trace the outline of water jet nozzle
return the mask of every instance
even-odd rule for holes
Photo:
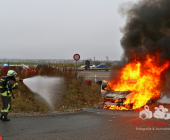
[[[23,79],[19,79],[20,82],[23,82]]]

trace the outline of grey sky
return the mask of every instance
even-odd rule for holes
[[[73,55],[77,53],[80,54],[81,59],[86,59],[95,57],[97,61],[98,60],[105,60],[107,56],[111,60],[119,60],[123,52],[123,51],[120,45],[120,40],[122,36],[120,29],[125,23],[125,18],[122,18],[118,12],[119,5],[128,1],[135,2],[138,0],[14,0],[0,0],[0,43],[1,49],[0,58],[35,59],[73,59]]]

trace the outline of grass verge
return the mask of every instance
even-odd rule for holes
[[[86,85],[85,80],[83,76],[78,76],[77,72],[72,69],[73,68],[68,69],[65,67],[60,68],[52,67],[48,67],[50,68],[40,69],[36,72],[36,74],[25,73],[21,73],[21,72],[16,70],[16,73],[17,71],[19,77],[24,79],[25,78],[31,77],[39,75],[54,77],[63,77],[65,82],[64,83],[61,87],[60,89],[60,93],[57,97],[55,101],[55,105],[54,109],[62,111],[63,110],[63,106],[67,107],[68,109],[72,108],[80,108],[89,106],[93,106],[93,105],[102,101],[101,95],[100,92],[100,86],[93,83],[90,85],[92,86]],[[14,93],[15,99],[12,99],[12,108],[10,112],[16,113],[23,112],[38,112],[43,113],[47,112],[51,110],[51,108],[41,100],[37,100],[36,95],[27,88],[24,84],[24,83],[20,82],[17,90],[14,90]],[[0,105],[2,108],[2,101],[0,97]],[[2,70],[0,70],[1,74],[1,76],[3,76],[2,74]],[[31,67],[32,69],[36,69],[32,66]]]

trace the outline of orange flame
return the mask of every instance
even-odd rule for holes
[[[117,91],[135,91],[125,97],[127,98],[126,99],[124,103],[125,106],[129,104],[133,104],[133,109],[139,108],[145,105],[151,99],[157,99],[160,97],[160,93],[161,89],[159,88],[158,87],[160,80],[160,75],[163,71],[169,67],[169,61],[166,61],[163,65],[159,66],[158,65],[159,62],[156,62],[157,59],[158,61],[158,54],[157,52],[156,57],[152,57],[149,55],[147,55],[146,60],[144,63],[139,62],[138,60],[134,60],[134,61],[128,64],[123,68],[121,72],[121,76],[117,84],[113,84],[113,81],[110,81],[109,84],[112,90]],[[115,105],[111,105],[110,108],[111,109],[127,110],[127,108],[125,107],[118,107]],[[127,81],[129,81],[129,80],[133,81],[137,80],[133,84]]]

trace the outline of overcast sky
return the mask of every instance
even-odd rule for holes
[[[96,60],[106,60],[106,56],[111,60],[120,60],[123,51],[120,44],[120,40],[123,34],[120,31],[120,27],[124,27],[126,18],[122,18],[118,12],[119,5],[126,2],[137,2],[137,0],[14,0],[0,0],[0,48],[1,46],[0,54],[0,58],[31,59],[73,59],[73,55],[77,53],[80,54],[80,59],[96,58]]]

